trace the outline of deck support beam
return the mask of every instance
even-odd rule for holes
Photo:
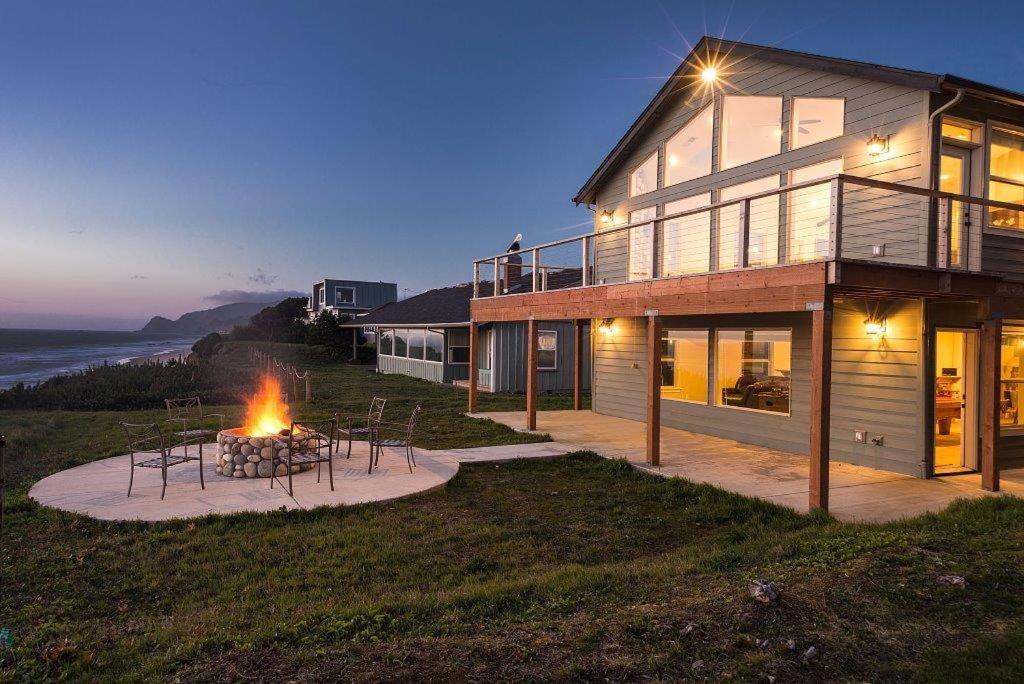
[[[468,399],[468,412],[473,413],[477,412],[478,386],[478,333],[479,327],[477,323],[471,322],[469,328],[469,376]]]
[[[538,331],[536,319],[530,318],[527,323],[527,358],[526,381],[526,428],[531,431],[536,430],[537,420],[537,376],[538,354]]]
[[[1000,490],[1000,469],[998,447],[999,436],[1001,353],[1002,321],[998,318],[988,318],[983,324],[981,338],[981,374],[979,390],[980,401],[981,439],[981,477],[983,489],[995,492]]]
[[[661,398],[660,393],[661,371],[661,355],[660,351],[661,335],[661,322],[659,317],[655,315],[648,315],[647,320],[647,371],[646,375],[647,395],[646,448],[646,463],[652,466],[660,466],[660,450]]]
[[[809,509],[819,508],[827,512],[829,503],[829,471],[830,409],[833,311],[831,299],[827,297],[821,309],[812,311],[811,370],[809,398],[810,402],[809,487]]]
[[[573,409],[577,411],[581,410],[582,406],[582,379],[583,357],[583,327],[580,319],[573,319]]]

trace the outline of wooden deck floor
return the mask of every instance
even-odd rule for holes
[[[610,458],[625,458],[639,468],[668,477],[677,476],[693,481],[712,484],[739,494],[760,498],[804,512],[808,511],[808,480],[809,464],[808,457],[665,427],[661,431],[661,467],[653,468],[644,463],[645,435],[643,422],[600,415],[589,411],[538,411],[538,432],[547,433],[556,441],[578,449],[591,450]],[[830,512],[838,519],[849,521],[881,522],[942,510],[957,498],[993,495],[981,489],[979,475],[973,474],[923,479],[832,461],[830,468]],[[525,412],[489,412],[472,415],[489,418],[519,430],[525,429]],[[1002,480],[1002,492],[1024,496],[1024,471],[1005,471]]]

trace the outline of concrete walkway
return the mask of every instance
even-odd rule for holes
[[[588,411],[538,411],[537,432],[546,433],[569,450],[591,450],[609,458],[625,458],[638,468],[668,477],[677,476],[696,482],[711,484],[742,495],[761,498],[803,512],[808,510],[808,486],[809,466],[808,457],[661,426],[661,467],[653,468],[645,464],[645,425],[641,422],[601,415]],[[942,510],[957,498],[989,496],[993,494],[980,488],[980,475],[974,474],[922,479],[833,461],[830,466],[830,512],[839,520],[881,522]],[[525,432],[525,412],[491,412],[471,415],[488,418]],[[1005,471],[1002,480],[1002,492],[1024,496],[1024,472]]]
[[[42,505],[105,520],[155,521],[201,517],[210,514],[224,514],[347,505],[396,499],[442,487],[457,473],[460,463],[488,461],[496,462],[527,458],[548,458],[566,453],[569,449],[553,443],[545,443],[438,451],[415,449],[417,466],[410,475],[403,452],[385,450],[373,472],[367,475],[368,449],[364,442],[353,444],[352,458],[334,457],[335,490],[331,492],[325,468],[320,484],[315,470],[294,475],[294,497],[289,496],[286,489],[263,478],[227,478],[215,473],[214,457],[204,458],[205,490],[200,488],[197,462],[169,468],[165,500],[160,500],[161,478],[159,469],[137,469],[131,498],[126,496],[131,461],[127,455],[99,460],[60,472],[40,480],[30,489],[29,496]],[[216,444],[204,445],[205,454],[215,454]]]

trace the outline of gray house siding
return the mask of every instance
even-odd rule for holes
[[[526,358],[527,326],[525,322],[495,323],[491,328],[493,336],[492,389],[497,392],[524,392],[526,388]],[[547,322],[538,322],[538,330],[554,330],[557,335],[557,360],[555,370],[537,370],[538,392],[543,393],[567,392],[573,390],[573,369],[574,365],[573,324],[567,321]],[[589,326],[585,326],[583,333],[583,390],[589,390],[590,382]]]
[[[605,210],[614,212],[617,223],[627,222],[629,212],[655,205],[662,216],[664,203],[713,191],[713,201],[718,201],[718,189],[775,174],[785,186],[791,170],[841,157],[847,174],[923,187],[927,184],[928,152],[927,139],[928,92],[756,59],[744,59],[742,73],[730,79],[731,91],[739,94],[783,96],[782,150],[788,149],[792,96],[841,97],[845,99],[844,135],[665,188],[630,198],[627,190],[629,173],[655,150],[664,158],[663,144],[702,108],[699,101],[688,102],[688,92],[680,93],[622,163],[597,190],[597,217]],[[909,196],[890,197],[887,192],[850,186],[843,197],[848,206],[843,228],[843,253],[845,257],[872,260],[871,245],[886,243],[885,261],[925,266],[928,262],[928,202]],[[596,281],[621,282],[627,278],[628,240],[623,233],[596,238]],[[878,158],[867,155],[866,142],[873,133],[889,137],[890,151]],[[713,168],[718,168],[721,97],[714,104],[716,114],[712,153]],[[780,209],[782,223],[786,219],[785,206]],[[664,171],[659,163],[659,177]]]
[[[921,361],[921,318],[919,301],[891,302],[887,313],[890,332],[882,344],[865,339],[863,332],[864,311],[856,304],[838,304],[834,324],[831,451],[833,459],[917,476],[924,476],[925,432]],[[810,316],[806,314],[753,314],[741,316],[665,317],[662,324],[667,328],[707,328],[711,330],[713,368],[715,328],[791,328],[792,341],[790,415],[753,412],[741,409],[661,399],[661,422],[665,426],[801,454],[808,452],[809,428]],[[613,334],[595,334],[594,344],[593,410],[598,413],[643,421],[646,417],[646,320],[641,318],[615,319]],[[884,446],[855,443],[854,430],[866,430],[872,435],[884,435]]]
[[[325,290],[323,307],[330,307],[351,308],[362,311],[366,311],[391,302],[397,301],[397,283],[374,282],[332,279],[328,279],[314,285],[312,307],[316,312],[322,308],[319,302],[319,294],[321,289]],[[351,307],[346,304],[339,305],[335,300],[336,287],[349,287],[355,290],[355,302]]]
[[[444,350],[445,358],[443,362],[430,361],[377,354],[377,372],[388,374],[400,374],[440,383],[451,383],[457,380],[467,380],[469,376],[468,364],[452,364],[448,362],[448,348],[453,338],[460,339],[464,336],[468,336],[468,328],[455,328],[442,329],[430,328],[435,331],[440,330],[444,335]],[[392,329],[388,326],[379,326],[379,329]],[[412,326],[394,326],[399,328]]]

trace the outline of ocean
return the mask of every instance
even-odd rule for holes
[[[185,338],[161,336],[134,332],[0,329],[0,389],[8,388],[20,382],[32,384],[56,375],[64,374],[104,364],[126,363],[135,359],[153,357],[161,354],[186,353],[198,338],[194,336]]]

